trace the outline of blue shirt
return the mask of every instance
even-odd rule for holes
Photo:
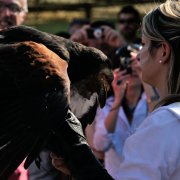
[[[105,126],[104,122],[109,112],[114,101],[114,97],[109,97],[107,100],[105,107],[102,109],[98,109],[95,119],[96,123],[95,128],[95,132],[93,141],[95,149],[106,152],[105,153],[105,167],[110,175],[115,179],[118,179],[117,175],[118,175],[119,168],[122,160],[122,152],[124,144],[127,138],[136,131],[136,129],[146,117],[148,115],[148,111],[145,93],[143,93],[135,109],[131,125],[129,123],[125,113],[123,109],[123,107],[120,107],[117,120],[116,123],[115,131],[112,133],[108,133],[108,132]]]

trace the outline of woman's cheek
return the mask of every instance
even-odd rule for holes
[[[147,62],[146,62],[148,58],[148,54],[146,48],[144,47],[141,51],[140,56],[140,61],[142,69],[143,67]]]
[[[144,59],[141,53],[140,58],[140,60],[141,68],[144,64]]]

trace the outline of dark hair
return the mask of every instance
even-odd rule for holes
[[[106,20],[99,20],[97,21],[93,21],[95,22],[91,23],[91,27],[96,28],[97,28],[104,25],[107,26],[112,27],[110,28],[115,29],[115,25],[112,21]]]
[[[75,25],[83,25],[81,26],[85,25],[90,24],[90,21],[86,19],[74,19],[70,22],[69,27],[71,27]]]
[[[141,21],[140,13],[132,6],[130,5],[126,6],[125,6],[118,12],[117,16],[119,17],[122,13],[129,14],[133,14],[134,16],[134,20],[135,18],[136,23],[140,23]]]

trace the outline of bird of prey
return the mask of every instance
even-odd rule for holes
[[[0,32],[0,43],[6,44],[7,43],[14,43],[26,41],[33,41],[37,43],[41,43],[54,52],[61,58],[68,63],[68,74],[71,84],[71,100],[70,107],[72,111],[81,122],[84,128],[89,123],[91,123],[95,115],[96,109],[99,104],[102,109],[105,104],[107,93],[109,89],[113,76],[111,69],[111,63],[109,59],[99,50],[95,48],[89,47],[84,46],[80,44],[58,36],[46,33],[30,27],[26,26],[16,26],[11,28],[4,30]]]
[[[43,32],[37,30],[26,26],[20,26],[0,31],[0,77],[1,81],[0,96],[1,121],[0,132],[0,179],[6,179],[18,166],[27,156],[25,167],[27,167],[38,155],[40,151],[52,136],[54,132],[64,121],[71,113],[69,109],[73,111],[85,126],[93,120],[93,116],[87,114],[99,104],[102,108],[104,106],[107,92],[113,79],[113,76],[108,58],[100,51],[94,48],[86,47],[82,45],[60,37]]]

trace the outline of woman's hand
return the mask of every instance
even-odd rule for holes
[[[114,92],[114,96],[115,100],[114,99],[114,104],[119,105],[120,105],[123,98],[125,94],[127,88],[128,82],[128,78],[130,77],[129,73],[128,75],[126,70],[120,71],[120,69],[118,68],[114,70],[114,79],[112,83],[112,87]]]
[[[126,70],[120,71],[120,69],[119,68],[114,70],[114,79],[112,83],[112,87],[114,92],[114,101],[111,107],[110,111],[108,115],[105,119],[105,126],[107,130],[109,133],[113,133],[115,129],[116,125],[116,123],[118,115],[119,109],[121,105],[122,100],[125,95],[127,87],[128,79],[130,76],[127,72]]]
[[[51,153],[50,155],[52,159],[52,165],[58,170],[62,172],[67,175],[70,175],[71,174],[69,169],[65,162],[64,163],[64,159],[62,157],[55,155],[57,154]]]

